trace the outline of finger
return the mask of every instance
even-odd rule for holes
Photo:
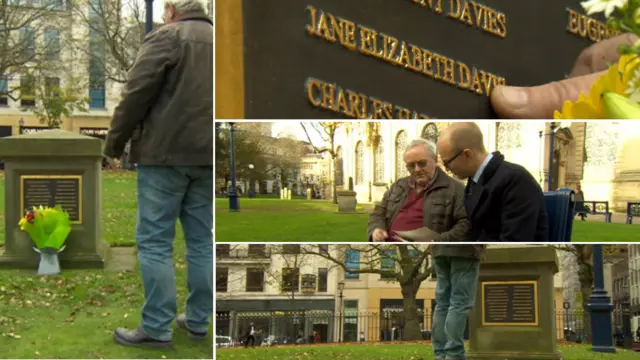
[[[611,64],[615,63],[619,60],[620,54],[618,49],[622,45],[633,45],[639,38],[636,34],[627,33],[610,38],[596,43],[590,46],[581,52],[576,61],[569,76],[570,78],[599,72],[607,69]]]
[[[605,72],[601,72],[550,83],[534,87],[521,87],[499,86],[491,93],[491,102],[494,109],[500,118],[521,119],[552,119],[555,110],[561,110],[562,106],[565,101],[576,101],[579,97],[580,93],[588,94],[590,89],[593,84]]]

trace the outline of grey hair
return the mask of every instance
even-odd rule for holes
[[[432,141],[421,138],[417,138],[419,139],[412,140],[405,149],[404,154],[408,153],[407,152],[415,147],[420,146],[424,146],[435,160],[437,157],[437,145]]]
[[[165,5],[170,4],[175,8],[177,14],[183,14],[193,12],[206,12],[206,11],[202,2],[198,0],[165,0]]]

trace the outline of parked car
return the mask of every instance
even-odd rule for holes
[[[232,347],[236,345],[234,340],[231,337],[227,336],[223,336],[217,335],[215,339],[215,346],[225,348]]]

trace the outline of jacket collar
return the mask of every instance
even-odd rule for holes
[[[443,170],[436,166],[435,178],[431,180],[432,182],[426,191],[429,192],[435,189],[440,188],[449,187],[451,179],[449,175],[444,172]],[[410,176],[403,178],[398,181],[398,185],[404,189],[402,190],[408,191],[412,189]]]
[[[200,21],[207,22],[213,25],[213,23],[211,19],[206,13],[199,11],[195,11],[191,12],[188,12],[184,14],[181,15],[181,19],[177,22],[192,21]]]
[[[486,166],[477,184],[485,184],[489,182],[491,178],[495,175],[499,167],[504,161],[504,156],[498,151],[492,153],[492,157]]]

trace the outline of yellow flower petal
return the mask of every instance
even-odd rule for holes
[[[604,75],[599,78],[592,86],[587,97],[582,93],[576,102],[567,101],[563,104],[562,111],[554,111],[554,119],[564,119],[568,120],[577,119],[605,119],[606,117],[602,108],[601,99],[602,94],[606,92],[612,92],[624,95],[628,85],[629,81],[633,78],[635,70],[640,66],[640,58],[635,55],[626,55],[620,57],[618,63],[611,66]]]

